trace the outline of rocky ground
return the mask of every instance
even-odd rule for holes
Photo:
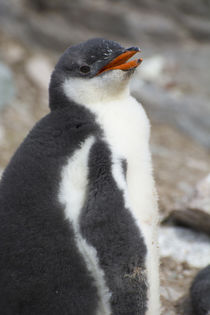
[[[159,203],[161,220],[167,216],[173,209],[182,208],[198,181],[207,176],[210,171],[209,138],[210,130],[209,115],[210,111],[209,98],[209,72],[205,70],[209,63],[208,51],[210,53],[210,46],[208,41],[197,42],[195,38],[188,37],[179,47],[170,43],[169,46],[157,46],[146,43],[144,53],[144,62],[132,85],[133,94],[143,102],[152,124],[151,147],[153,155],[154,170],[159,198]],[[50,74],[58,55],[57,51],[41,45],[33,45],[28,41],[24,41],[22,36],[17,36],[7,28],[0,31],[0,73],[3,66],[3,79],[7,86],[7,93],[1,94],[0,109],[0,172],[6,166],[12,154],[35,122],[48,112],[47,90]],[[161,314],[168,315],[190,315],[190,311],[183,311],[183,298],[187,295],[190,284],[197,271],[210,261],[210,241],[209,237],[182,227],[162,226],[160,231],[161,271],[161,292],[163,309]],[[200,59],[193,63],[193,58]],[[77,38],[72,38],[73,43]],[[116,36],[120,37],[120,31]]]

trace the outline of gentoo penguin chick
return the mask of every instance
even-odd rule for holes
[[[200,271],[195,278],[192,284],[190,292],[191,294],[191,301],[194,312],[195,315],[210,315],[210,265],[208,265],[208,266]]]
[[[159,315],[158,257],[157,248],[157,207],[149,147],[149,122],[141,105],[129,93],[129,81],[135,69],[141,63],[140,59],[127,61],[140,50],[135,47],[127,49],[112,41],[96,38],[67,49],[58,62],[52,75],[49,91],[49,103],[51,112],[39,122],[35,126],[15,153],[4,173],[0,185],[0,310],[3,315]]]

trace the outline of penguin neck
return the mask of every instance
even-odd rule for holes
[[[89,79],[73,78],[69,78],[64,81],[63,86],[64,95],[70,100],[78,104],[89,106],[93,106],[94,104],[114,102],[113,101],[127,98],[130,94],[129,85],[129,81],[130,76],[123,75],[122,77],[118,72],[113,74],[107,74],[102,77],[96,77]]]
[[[49,88],[49,106],[51,110],[55,110],[60,109],[67,107],[69,107],[72,102],[71,101],[64,93],[61,86],[59,85],[57,85],[51,80]]]

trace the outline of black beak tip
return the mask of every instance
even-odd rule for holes
[[[141,52],[141,49],[138,47],[131,47],[126,50],[128,51],[132,51]]]

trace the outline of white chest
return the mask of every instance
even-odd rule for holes
[[[132,97],[129,96],[119,101],[112,101],[105,103],[95,104],[91,107],[89,104],[88,109],[90,110],[96,115],[96,119],[103,131],[105,140],[111,149],[113,161],[113,173],[119,187],[124,190],[126,202],[127,206],[129,204],[134,216],[138,223],[146,222],[150,223],[154,216],[154,212],[156,212],[156,201],[154,197],[154,186],[152,174],[151,158],[149,148],[149,143],[150,125],[144,110],[140,104]],[[126,182],[124,181],[124,177],[120,172],[119,162],[123,159],[127,160],[127,167]]]
[[[128,159],[133,157],[133,154],[141,150],[142,143],[148,144],[149,132],[149,123],[145,113],[143,109],[139,103],[133,98],[129,96],[129,97],[115,101],[99,104],[95,104],[93,108],[88,107],[93,111],[97,118],[97,121],[103,130],[104,131],[104,135],[112,150]]]

